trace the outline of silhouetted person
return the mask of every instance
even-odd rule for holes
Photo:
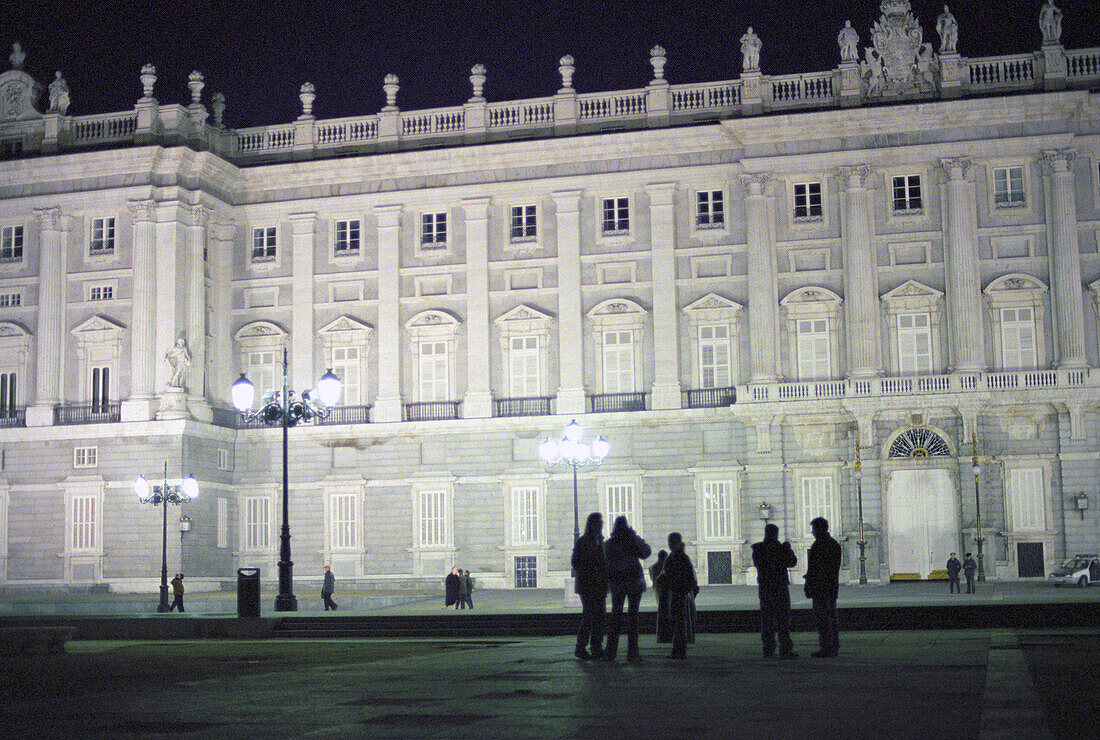
[[[809,551],[805,588],[805,595],[812,600],[812,606],[819,634],[820,650],[813,653],[813,657],[832,657],[837,655],[839,646],[837,609],[836,605],[839,585],[839,572],[841,560],[841,547],[828,531],[828,521],[821,516],[811,520],[811,529],[815,540]]]
[[[661,585],[669,591],[671,624],[672,630],[672,650],[669,657],[676,659],[686,658],[686,645],[688,641],[689,620],[694,597],[699,591],[693,566],[685,551],[681,534],[673,531],[668,538],[670,553],[666,560],[663,572],[660,577]]]
[[[967,552],[965,556],[962,567],[967,583],[967,593],[972,594],[976,593],[975,583],[974,579],[977,565],[973,558],[971,553]]]
[[[604,618],[606,613],[606,598],[608,590],[608,571],[602,533],[603,520],[600,512],[592,512],[587,519],[584,533],[575,543],[570,562],[575,573],[575,591],[580,597],[582,605],[582,617],[575,650],[576,657],[583,660],[601,658],[605,655],[602,647]],[[591,651],[586,650],[586,645],[590,645]]]
[[[469,569],[461,572],[460,579],[460,599],[463,604],[473,611],[472,595],[473,587],[473,582],[470,576]]]
[[[323,566],[324,577],[321,594],[324,605],[324,611],[337,610],[337,604],[333,601],[332,597],[335,587],[335,577],[328,565]]]
[[[445,609],[450,608],[457,609],[459,597],[459,577],[457,568],[453,568],[450,574],[445,577]]]
[[[185,611],[183,602],[183,598],[185,590],[183,583],[184,575],[177,572],[171,582],[174,597],[168,611],[170,612],[178,607],[179,612],[183,613]]]
[[[962,567],[960,562],[956,556],[956,553],[952,552],[949,557],[946,563],[946,569],[948,574],[949,586],[949,593],[961,593],[960,582],[960,571]]]
[[[668,554],[667,550],[659,550],[657,557],[657,561],[649,567],[650,575],[657,604],[656,643],[666,643],[671,642],[671,626],[669,610],[669,591],[659,582]]]
[[[639,660],[638,647],[638,611],[641,597],[646,588],[643,571],[640,560],[650,557],[651,547],[629,526],[625,516],[617,516],[605,547],[612,607],[611,623],[607,636],[606,658],[610,661],[615,660],[625,598],[628,606],[627,629],[628,644],[627,659],[630,663]]]
[[[785,658],[797,658],[790,635],[790,599],[788,569],[797,565],[797,559],[788,541],[780,543],[778,539],[779,530],[777,525],[769,523],[765,527],[763,541],[752,545],[752,558],[757,574],[762,642],[764,655],[769,658],[775,655],[778,637],[779,656]]]

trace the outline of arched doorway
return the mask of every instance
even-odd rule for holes
[[[888,448],[888,478],[885,514],[887,533],[888,565],[892,580],[923,579],[943,569],[949,553],[958,549],[958,506],[951,461],[954,457],[944,438],[932,429],[916,427],[899,432]]]

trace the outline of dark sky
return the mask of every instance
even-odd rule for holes
[[[188,103],[187,74],[195,68],[206,75],[205,103],[216,90],[228,97],[227,124],[238,127],[288,122],[299,114],[298,87],[307,79],[317,86],[314,114],[321,118],[375,114],[383,104],[382,78],[392,71],[402,79],[398,103],[403,110],[460,105],[470,96],[469,67],[480,62],[489,68],[485,93],[490,101],[549,96],[559,88],[558,57],[569,52],[576,60],[575,88],[583,92],[644,87],[651,75],[647,51],[659,43],[669,52],[666,78],[675,83],[728,80],[740,75],[739,41],[746,26],[752,25],[764,42],[761,67],[766,75],[833,69],[839,59],[835,38],[845,19],[851,19],[864,44],[870,42],[869,27],[880,16],[879,0],[530,0],[526,3],[473,0],[308,2],[243,0],[112,1],[0,0],[0,69],[7,69],[11,41],[20,40],[28,57],[24,69],[46,84],[60,68],[72,89],[71,115],[128,110],[140,95],[139,68],[148,61],[158,66],[157,98],[163,103]],[[958,48],[961,55],[975,57],[1037,50],[1041,42],[1037,19],[1042,0],[958,0],[950,5],[960,24]],[[1100,0],[1055,0],[1065,14],[1063,42],[1067,48],[1100,46]],[[914,0],[913,8],[925,31],[925,40],[939,45],[934,25],[943,3]]]

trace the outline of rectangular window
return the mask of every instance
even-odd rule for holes
[[[1024,170],[1022,166],[994,168],[994,204],[998,208],[1026,207],[1026,194],[1024,188]]]
[[[447,245],[447,213],[428,213],[422,214],[421,225],[421,249],[444,249]]]
[[[1008,370],[1034,369],[1038,366],[1035,330],[1034,312],[1031,307],[1001,308],[1001,325],[1003,364],[1003,369]]]
[[[334,256],[357,256],[360,252],[360,220],[335,221]]]
[[[635,486],[631,484],[609,484],[606,488],[607,501],[604,519],[605,534],[609,532],[617,516],[626,516],[630,525],[636,529],[639,522],[635,522],[634,502]]]
[[[893,199],[893,209],[895,213],[917,212],[923,209],[921,192],[920,175],[909,175],[907,176],[895,176],[892,181]]]
[[[419,347],[420,401],[424,402],[449,400],[449,356],[447,342],[420,342]]]
[[[93,468],[98,466],[98,448],[95,446],[85,446],[83,447],[75,447],[74,450],[73,464],[74,468]]]
[[[523,337],[510,337],[509,342],[509,363],[510,391],[513,397],[534,397],[540,395],[540,352],[538,336],[527,336]]]
[[[17,374],[13,372],[0,373],[0,417],[5,418],[9,418],[14,417],[17,409]]]
[[[420,492],[420,546],[443,546],[447,544],[447,531],[446,490],[426,490]]]
[[[22,294],[18,292],[11,292],[9,293],[0,293],[0,307],[17,307],[22,305]]]
[[[258,397],[269,391],[275,390],[277,386],[281,389],[282,379],[279,369],[276,351],[265,351],[251,352],[246,355],[246,367],[244,371],[254,385]]]
[[[76,552],[94,552],[97,548],[96,536],[97,532],[97,497],[93,495],[73,496],[72,503],[72,510],[71,551]]]
[[[512,532],[514,545],[533,545],[538,544],[540,535],[539,518],[539,504],[538,489],[533,487],[518,487],[512,489],[512,505],[513,525]]]
[[[270,543],[269,519],[270,507],[270,498],[263,496],[252,496],[245,499],[245,541],[244,546],[246,551],[265,551],[269,549]]]
[[[257,263],[272,262],[276,260],[277,228],[273,226],[271,227],[255,227],[252,231],[252,242],[251,263]]]
[[[89,301],[103,301],[113,299],[113,285],[94,285],[89,287]]]
[[[603,210],[602,233],[606,235],[624,234],[630,231],[629,198],[622,197],[620,198],[608,198],[603,200]]]
[[[729,331],[728,325],[706,325],[698,327],[699,337],[699,355],[700,383],[702,388],[725,388],[731,386],[731,359]]]
[[[1013,531],[1041,531],[1046,529],[1044,482],[1043,468],[1018,469],[1010,469],[1010,484]]]
[[[228,547],[228,501],[224,498],[217,498],[216,523],[216,547],[223,549]]]
[[[724,200],[723,191],[719,190],[712,191],[698,191],[697,196],[696,225],[697,229],[705,229],[720,228],[724,226]]]
[[[90,381],[90,392],[91,412],[96,413],[108,412],[111,396],[110,380],[111,382],[111,371],[109,367],[92,367]]]
[[[334,550],[346,550],[356,548],[358,544],[356,534],[357,527],[356,494],[352,493],[333,494],[330,499],[331,513],[330,548]]]
[[[926,375],[932,372],[932,359],[930,317],[928,313],[913,313],[911,314],[898,314],[897,319],[899,373],[903,375]]]
[[[631,392],[635,391],[634,374],[634,339],[633,332],[629,330],[604,331],[602,347],[604,391],[608,393],[618,393]]]
[[[15,226],[7,226],[0,229],[0,263],[4,263],[21,262],[23,258],[24,240],[24,230],[22,225]]]
[[[511,212],[510,241],[515,242],[534,241],[537,237],[537,229],[536,206],[532,205],[525,206],[512,206]]]
[[[829,340],[829,319],[809,319],[807,320],[798,320],[796,325],[797,337],[797,355],[799,380],[820,380],[829,378],[831,374],[831,362]]]
[[[809,522],[814,518],[823,517],[830,522],[830,531],[834,536],[838,536],[840,529],[840,523],[836,516],[832,476],[808,476],[802,478],[802,503],[803,507],[801,525],[803,529],[803,535],[807,537],[811,535]]]
[[[729,481],[709,481],[704,483],[703,490],[704,534],[707,540],[718,540],[729,539],[734,536],[734,507],[733,484]]]
[[[229,470],[229,451],[225,448],[219,448],[217,451],[217,469],[225,471]]]
[[[115,220],[112,216],[104,218],[91,218],[91,232],[89,244],[89,254],[92,256],[113,254],[115,249]]]
[[[342,390],[339,403],[343,405],[354,406],[360,405],[360,367],[359,348],[354,346],[334,347],[332,351],[332,370],[342,382]]]
[[[793,214],[795,220],[821,220],[823,215],[822,186],[820,182],[808,182],[804,183],[795,183],[794,188],[794,209]]]
[[[516,556],[514,560],[515,568],[515,588],[537,588],[537,556]]]

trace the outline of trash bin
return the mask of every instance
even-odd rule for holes
[[[260,618],[260,568],[242,568],[237,571],[238,576],[237,593],[237,612],[239,618]]]

